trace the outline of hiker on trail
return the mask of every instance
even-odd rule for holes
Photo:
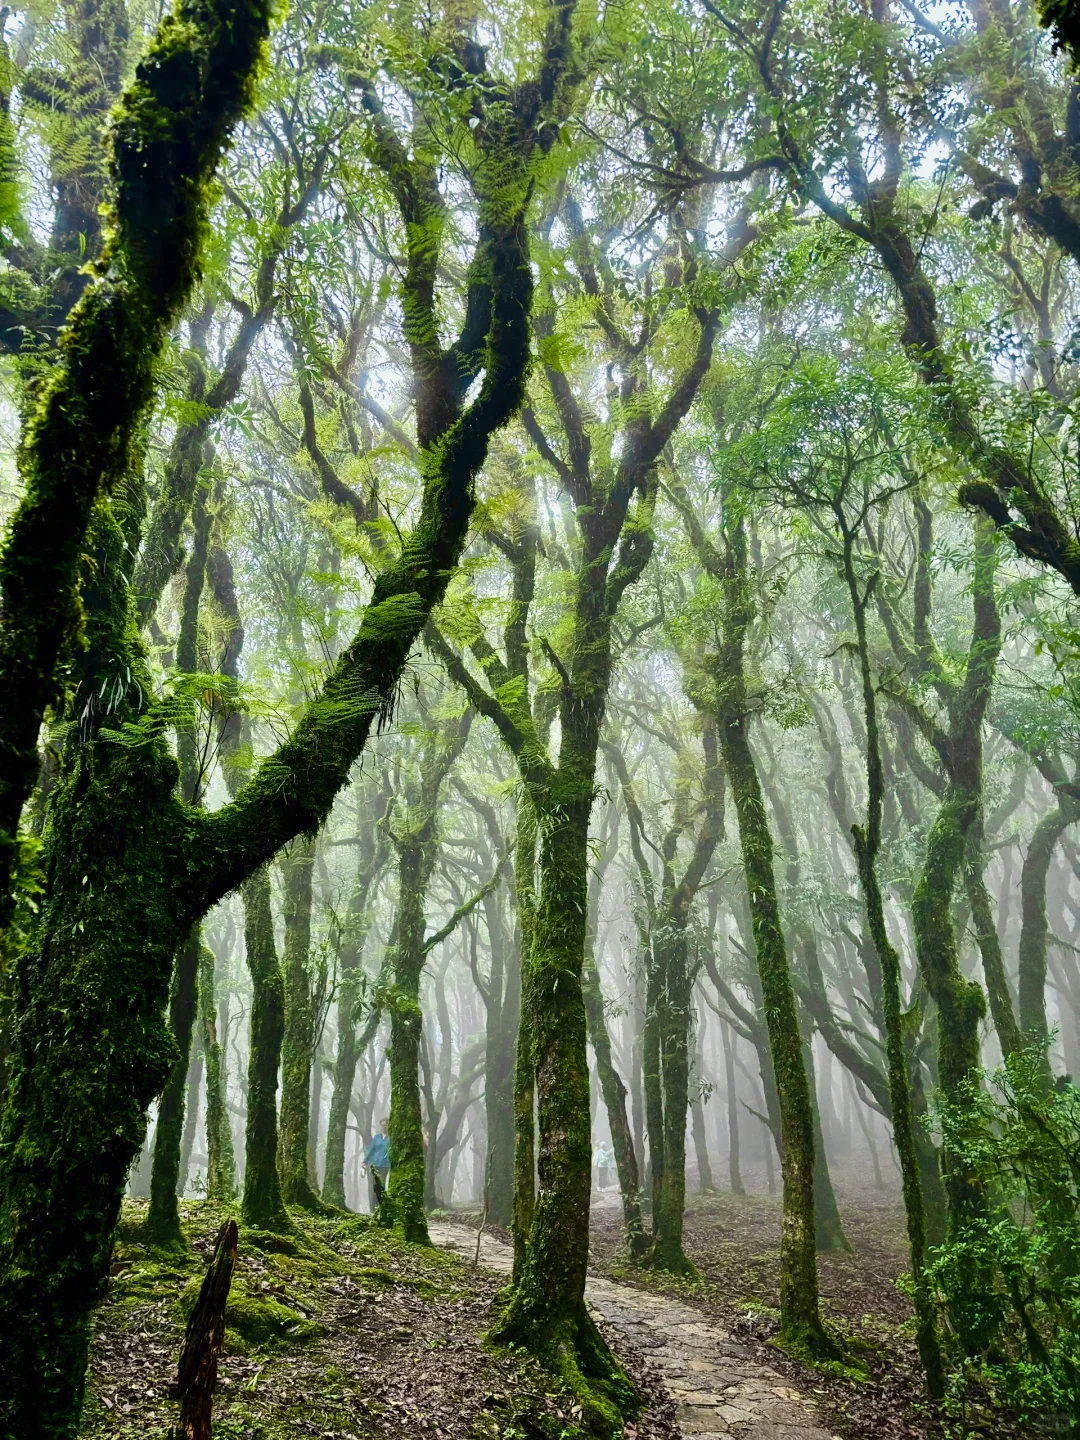
[[[606,1141],[602,1141],[597,1147],[595,1160],[598,1178],[598,1190],[603,1191],[609,1187],[611,1179],[611,1172],[614,1160],[613,1150]]]
[[[366,1166],[370,1167],[374,1192],[374,1203],[376,1208],[381,1205],[390,1166],[390,1147],[388,1135],[388,1121],[384,1117],[380,1122],[380,1130],[369,1142],[366,1148],[364,1158]]]

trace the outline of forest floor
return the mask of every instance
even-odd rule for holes
[[[402,1246],[365,1220],[298,1217],[298,1234],[289,1242],[243,1230],[214,1413],[217,1440],[283,1440],[287,1436],[345,1440],[571,1440],[578,1432],[572,1399],[526,1359],[486,1350],[483,1337],[496,1314],[511,1255],[504,1233],[485,1231],[476,1269],[476,1217],[461,1211],[432,1218],[433,1250]],[[705,1440],[714,1435],[746,1440],[941,1440],[962,1436],[1012,1440],[1019,1432],[975,1404],[946,1429],[924,1410],[907,1300],[894,1283],[907,1264],[900,1196],[841,1175],[836,1186],[852,1255],[819,1256],[823,1305],[829,1322],[855,1349],[866,1378],[809,1369],[775,1347],[780,1199],[761,1192],[739,1198],[725,1192],[690,1197],[685,1246],[699,1273],[691,1282],[632,1268],[625,1262],[617,1194],[594,1197],[589,1303],[646,1402],[627,1440]],[[197,1201],[182,1206],[189,1247],[174,1254],[149,1249],[143,1233],[144,1203],[125,1204],[108,1292],[97,1312],[82,1440],[169,1436],[177,1412],[173,1387],[186,1310],[196,1295],[223,1214]]]
[[[499,1292],[506,1277],[440,1250],[403,1246],[364,1220],[299,1217],[296,1237],[284,1240],[242,1228],[214,1409],[215,1440],[283,1440],[287,1437],[320,1437],[324,1440],[568,1440],[578,1434],[572,1397],[558,1391],[549,1376],[521,1356],[493,1353],[484,1347],[483,1337],[499,1310]],[[143,1232],[145,1203],[131,1201],[124,1206],[106,1298],[97,1309],[81,1440],[163,1440],[172,1435],[178,1411],[173,1389],[186,1314],[199,1290],[223,1212],[196,1201],[181,1206],[189,1247],[176,1253],[150,1249]],[[633,1432],[641,1440],[675,1440],[679,1433],[662,1380],[633,1344],[616,1335],[617,1349],[645,1402]]]
[[[848,1440],[933,1440],[942,1436],[969,1436],[987,1440],[1014,1440],[1019,1430],[972,1395],[947,1425],[927,1412],[908,1299],[895,1283],[909,1266],[903,1205],[899,1188],[877,1189],[869,1177],[854,1169],[833,1174],[843,1226],[853,1253],[818,1255],[822,1309],[828,1323],[848,1345],[863,1377],[840,1373],[824,1375],[791,1359],[771,1343],[778,1327],[778,1283],[782,1204],[780,1194],[768,1195],[761,1176],[743,1176],[756,1189],[742,1198],[725,1191],[690,1196],[685,1223],[684,1247],[699,1276],[689,1281],[628,1266],[622,1240],[621,1209],[613,1195],[607,1203],[594,1203],[591,1233],[591,1266],[596,1273],[678,1298],[784,1375],[788,1383],[820,1403],[821,1423]]]

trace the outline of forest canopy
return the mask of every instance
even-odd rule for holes
[[[886,0],[500,0],[439,4],[177,0],[169,13],[128,0],[46,1],[0,13],[0,1138],[0,1435],[96,1436],[96,1336],[133,1236],[154,1265],[203,1263],[200,1225],[240,1222],[209,1272],[227,1290],[237,1253],[324,1255],[330,1243],[383,1245],[403,1274],[455,1222],[492,1233],[510,1272],[474,1344],[537,1367],[578,1433],[606,1438],[651,1410],[646,1385],[586,1284],[600,1266],[622,1286],[759,1313],[772,1352],[807,1395],[845,1396],[847,1435],[1075,1433],[1080,1404],[1080,306],[1080,22],[1070,2]],[[727,1225],[770,1236],[767,1276],[721,1257]],[[683,1401],[683,1433],[727,1433],[721,1401]]]

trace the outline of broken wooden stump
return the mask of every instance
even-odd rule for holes
[[[221,1229],[216,1240],[213,1258],[204,1278],[196,1304],[188,1321],[178,1369],[178,1389],[181,1407],[176,1440],[210,1440],[213,1396],[216,1382],[218,1359],[224,1339],[225,1313],[237,1251],[238,1233],[236,1222],[229,1220]]]

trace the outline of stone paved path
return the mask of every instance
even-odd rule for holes
[[[789,1386],[782,1375],[760,1362],[746,1347],[736,1344],[722,1327],[706,1320],[700,1312],[676,1300],[602,1278],[589,1277],[585,1296],[592,1310],[621,1331],[656,1365],[676,1406],[676,1417],[683,1435],[701,1440],[720,1435],[735,1440],[835,1440],[819,1422],[814,1402]],[[472,1259],[476,1248],[475,1233],[461,1225],[429,1224],[432,1241]],[[480,1262],[488,1268],[508,1273],[513,1262],[511,1249],[486,1233],[481,1239]]]

